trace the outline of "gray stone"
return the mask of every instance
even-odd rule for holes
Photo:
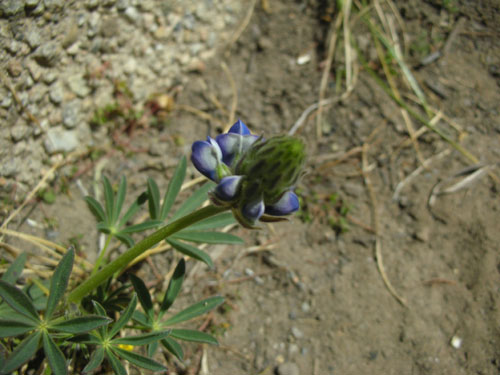
[[[50,128],[46,134],[46,138],[44,144],[47,153],[52,154],[60,152],[69,152],[74,150],[79,144],[77,136],[77,132],[74,130],[66,130],[59,126],[59,127]]]
[[[1,103],[0,101],[0,106],[6,109],[10,108],[12,104],[12,97],[10,93],[9,93],[3,97]]]
[[[86,3],[86,7],[90,9],[94,9],[98,7],[99,3],[99,0],[87,0]]]
[[[126,18],[131,22],[134,23],[138,23],[140,20],[141,16],[137,9],[134,7],[127,7],[127,8],[124,13]]]
[[[125,11],[130,5],[130,0],[118,0],[116,4],[116,7],[118,11]]]
[[[100,18],[99,14],[94,12],[95,13],[91,13],[90,17],[89,17],[87,22],[88,24],[87,34],[88,38],[92,38],[98,33],[100,24]]]
[[[21,47],[21,43],[14,40],[11,40],[7,45],[6,47],[7,51],[11,53],[11,54],[15,54],[19,51]]]
[[[59,46],[54,42],[49,42],[42,45],[35,51],[34,55],[35,59],[41,66],[50,67],[54,66],[58,59],[59,54],[60,50]]]
[[[65,36],[61,44],[66,49],[75,43],[78,39],[78,37],[80,32],[76,22],[71,22],[68,26],[65,31]]]
[[[23,11],[24,7],[24,5],[23,1],[19,0],[2,0],[0,3],[0,15],[11,16],[13,16]]]
[[[83,76],[79,75],[72,75],[74,76],[69,77],[67,82],[71,91],[79,97],[84,97],[90,94],[90,89],[87,85],[86,81],[84,80]]]
[[[42,77],[43,82],[49,85],[56,81],[57,80],[57,76],[55,72],[50,70],[46,72]]]
[[[31,103],[39,103],[45,96],[47,92],[47,88],[43,85],[35,85],[29,92],[29,99]]]
[[[276,370],[277,375],[300,375],[300,371],[298,367],[295,363],[289,362],[285,362],[278,366]]]
[[[62,112],[63,124],[68,128],[73,128],[77,126],[80,116],[80,105],[79,101],[75,100],[63,105]]]
[[[13,148],[13,154],[18,157],[23,154],[28,150],[28,146],[26,141],[23,140],[16,143]]]
[[[12,59],[8,62],[7,66],[7,70],[10,76],[15,77],[16,77],[20,76],[23,70],[23,69],[22,65],[20,61],[16,59]]]
[[[302,331],[298,328],[294,326],[291,327],[291,332],[293,336],[297,339],[300,339],[304,337],[304,335]]]
[[[2,163],[0,163],[0,176],[7,177],[12,177],[16,175],[19,170],[19,165],[20,159],[13,157],[9,158],[11,159],[6,160],[2,160]]]
[[[23,140],[24,139],[29,135],[30,131],[30,127],[22,120],[18,120],[14,126],[13,127],[12,126],[10,131],[11,137],[14,142],[18,142]]]
[[[120,31],[120,27],[119,20],[120,19],[114,17],[110,18],[104,19],[101,25],[100,30],[100,34],[104,37],[110,38],[116,36]]]
[[[49,97],[51,101],[55,104],[59,104],[62,102],[64,94],[64,90],[62,85],[61,82],[55,82],[50,88]]]
[[[33,49],[34,49],[41,45],[42,41],[41,35],[40,34],[40,30],[39,30],[35,28],[31,28],[26,32],[25,37],[25,39],[28,45]]]
[[[73,56],[77,55],[80,50],[80,44],[81,43],[77,42],[73,44],[65,51],[70,55]]]
[[[32,78],[35,82],[38,82],[42,76],[43,71],[34,61],[30,60],[26,63],[29,72]]]
[[[38,4],[31,12],[32,15],[37,16],[41,15],[45,11],[45,7],[43,3],[44,2],[39,2]]]
[[[64,5],[64,1],[66,0],[44,0],[44,4],[47,9],[51,11],[57,11],[62,9]]]
[[[29,8],[33,8],[37,6],[38,6],[38,5],[40,1],[41,0],[25,0],[25,6]]]
[[[309,303],[307,302],[303,302],[301,306],[301,308],[304,313],[308,313],[311,309],[311,307]]]

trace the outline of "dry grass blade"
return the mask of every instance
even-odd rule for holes
[[[426,169],[434,162],[450,154],[452,150],[446,149],[438,154],[431,157],[424,161],[421,166],[417,168],[412,172],[403,180],[398,183],[395,189],[392,199],[395,201],[399,201],[399,196],[402,189],[416,177]]]
[[[342,21],[342,11],[340,11],[337,16],[334,25],[333,23],[330,32],[330,37],[328,47],[327,57],[323,71],[322,78],[320,84],[320,89],[319,98],[317,107],[318,111],[316,119],[316,134],[317,138],[321,138],[322,107],[319,103],[323,103],[331,67],[333,60],[337,39],[338,34]],[[291,129],[295,131],[295,126]]]
[[[455,193],[459,191],[467,188],[478,182],[480,179],[490,172],[494,165],[474,165],[476,166],[471,166],[442,181],[437,183],[432,190],[428,202],[429,206],[432,207],[435,203],[438,196],[442,195]],[[457,182],[447,187],[441,187],[445,184],[451,180],[462,176],[466,176]]]
[[[213,123],[217,123],[222,127],[226,126],[224,122],[214,117],[209,114],[194,107],[187,105],[178,104],[177,106],[176,104],[176,109],[188,112],[194,114],[203,119]]]
[[[380,241],[378,220],[377,211],[377,202],[376,197],[369,175],[366,171],[368,165],[367,158],[368,145],[366,142],[363,146],[362,161],[362,169],[364,178],[369,194],[371,205],[372,226],[374,230],[376,238],[375,243],[375,255],[378,269],[381,276],[386,287],[394,298],[401,304],[407,308],[407,303],[405,299],[399,295],[391,283],[386,274],[382,256],[381,241]]]

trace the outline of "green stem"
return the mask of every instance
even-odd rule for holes
[[[97,259],[93,269],[91,273],[91,276],[95,275],[95,274],[98,270],[104,258],[107,248],[108,247],[113,236],[112,234],[108,235],[106,242]]]
[[[173,222],[161,228],[135,245],[110,263],[105,266],[93,276],[92,276],[77,287],[68,295],[68,302],[79,303],[82,298],[91,293],[92,291],[118,271],[124,268],[133,260],[142,254],[156,244],[175,233],[195,223],[220,213],[229,208],[210,205],[180,218]]]

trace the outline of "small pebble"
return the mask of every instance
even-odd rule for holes
[[[49,129],[46,134],[47,137],[44,143],[45,148],[48,153],[52,154],[60,152],[68,152],[72,151],[77,147],[79,143],[76,131],[72,130],[65,130],[61,127],[55,127]]]
[[[304,337],[304,335],[302,331],[298,328],[294,326],[292,326],[291,331],[292,334],[296,339],[300,339]]]
[[[450,341],[451,346],[456,349],[459,349],[461,347],[463,340],[462,338],[457,336],[453,336]]]
[[[64,93],[62,84],[59,82],[55,82],[51,87],[49,93],[49,97],[51,101],[55,104],[59,104],[63,101],[63,97]]]

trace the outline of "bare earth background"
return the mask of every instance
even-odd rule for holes
[[[171,374],[439,374],[500,374],[500,208],[498,170],[500,155],[500,9],[498,1],[410,1],[373,2],[365,9],[375,20],[378,10],[392,20],[408,65],[432,108],[443,113],[436,125],[477,157],[480,163],[473,163],[429,130],[412,143],[401,110],[359,62],[354,65],[355,83],[341,99],[322,107],[321,122],[315,109],[300,123],[296,133],[307,141],[309,153],[307,173],[298,185],[304,209],[289,222],[251,232],[238,227],[232,230],[246,240],[246,247],[217,246],[209,250],[216,264],[215,272],[192,262],[182,298],[176,304],[177,309],[206,295],[221,294],[229,303],[210,317],[209,328],[218,335],[220,347],[185,346],[187,360],[183,365],[170,358]],[[9,224],[9,228],[49,238],[66,245],[71,240],[88,259],[95,259],[98,238],[93,219],[83,202],[83,192],[98,193],[100,174],[117,182],[124,173],[130,182],[130,198],[144,189],[147,176],[155,177],[163,191],[180,156],[189,154],[191,142],[222,131],[236,118],[242,119],[254,133],[269,135],[288,132],[309,106],[317,102],[337,13],[334,1],[144,1],[124,0],[81,1],[5,0],[0,6],[2,85],[0,89],[0,174],[1,214],[4,221],[56,162],[69,161],[55,172],[44,187]],[[145,111],[154,103],[161,110],[131,122],[118,118],[114,124],[90,126],[96,110],[117,100],[123,105]],[[337,98],[346,92],[344,30],[342,27],[323,98]],[[349,30],[371,69],[384,76],[369,29],[353,10]],[[169,253],[157,255],[134,270],[141,278],[156,273],[166,276],[179,255]],[[406,102],[423,114],[394,60],[387,59],[395,83]],[[458,174],[471,164],[479,168],[469,184]],[[380,273],[381,266],[400,301],[388,289]],[[8,238],[8,242],[30,251],[29,246]],[[449,186],[455,191],[429,198]],[[438,50],[438,59],[424,59]],[[189,166],[189,178],[199,175]],[[1,257],[10,260],[11,256],[2,249]],[[395,9],[401,16],[401,24],[394,16]],[[422,125],[412,119],[415,131]]]

